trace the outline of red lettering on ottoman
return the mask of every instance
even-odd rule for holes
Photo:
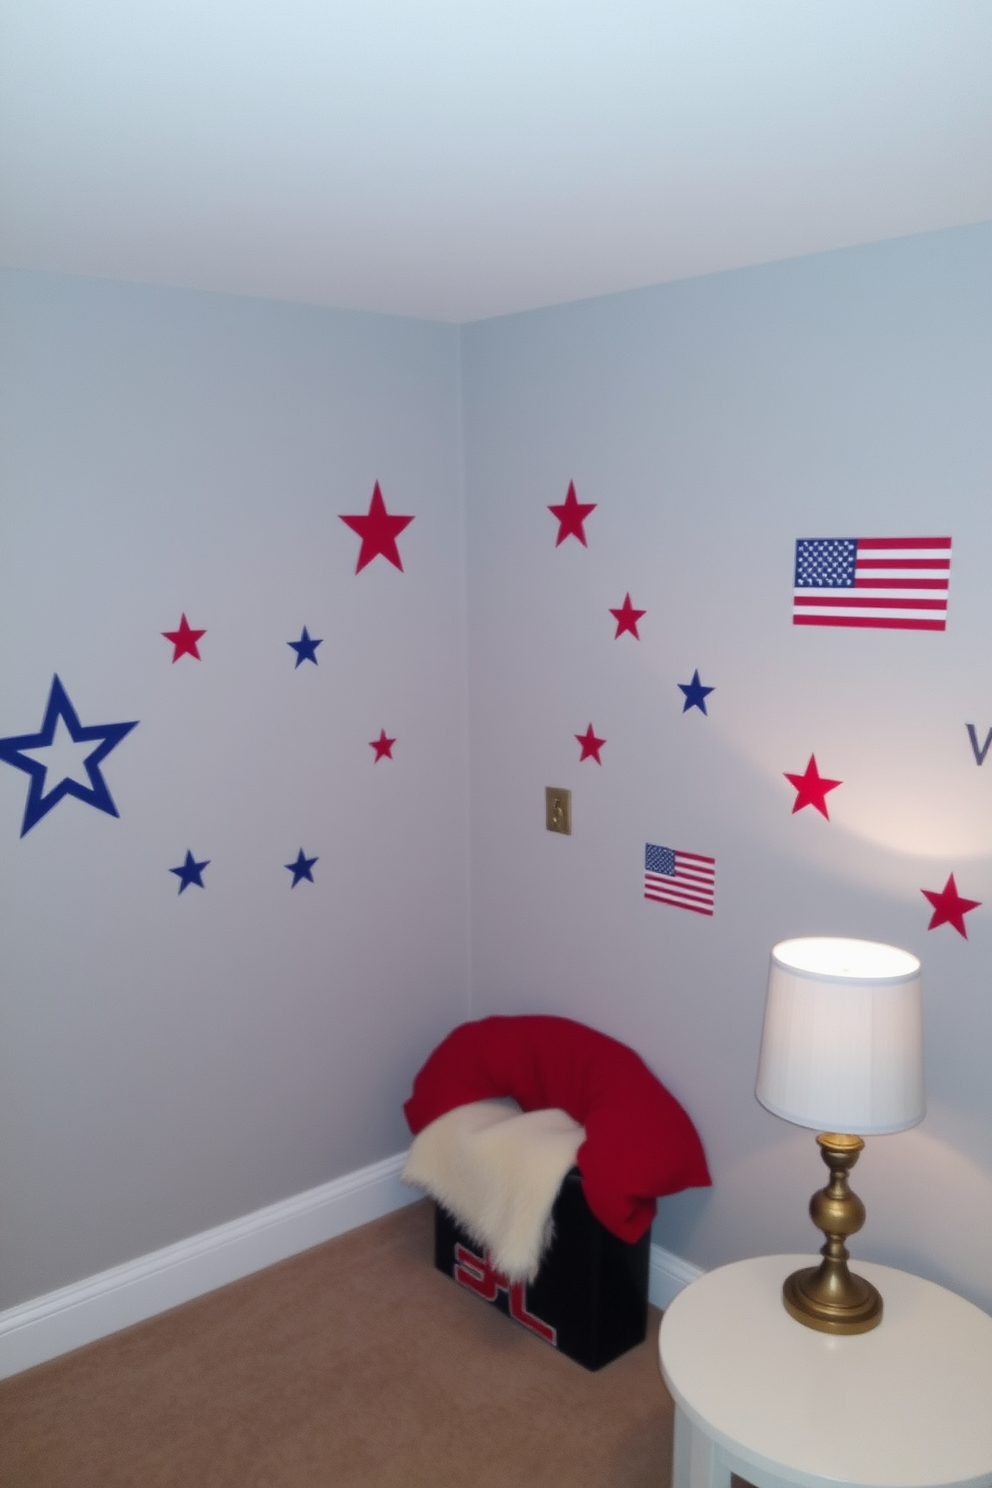
[[[557,1330],[529,1311],[526,1302],[526,1283],[519,1281],[511,1283],[493,1267],[489,1250],[485,1249],[481,1258],[460,1243],[456,1243],[454,1275],[456,1282],[476,1292],[487,1302],[494,1303],[500,1291],[508,1295],[510,1316],[551,1344],[557,1346]]]
[[[454,1277],[458,1283],[475,1291],[487,1302],[494,1302],[500,1289],[507,1290],[506,1284],[500,1274],[492,1267],[490,1253],[487,1248],[481,1258],[470,1251],[459,1242],[455,1248],[455,1264]]]

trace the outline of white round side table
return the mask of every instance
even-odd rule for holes
[[[814,1331],[795,1321],[782,1306],[781,1289],[786,1275],[817,1257],[781,1254],[738,1262],[709,1272],[679,1293],[663,1315],[659,1341],[662,1374],[676,1405],[673,1488],[729,1488],[732,1471],[760,1488],[978,1488],[992,1488],[992,1316],[937,1284],[895,1269],[858,1260],[853,1266],[883,1294],[882,1324],[868,1334],[837,1336]]]

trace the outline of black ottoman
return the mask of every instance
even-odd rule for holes
[[[585,1199],[578,1167],[565,1176],[552,1210],[556,1235],[534,1282],[511,1283],[494,1270],[487,1251],[477,1245],[441,1205],[435,1205],[435,1266],[440,1270],[589,1370],[597,1370],[646,1339],[650,1230],[632,1245],[614,1236],[592,1214]]]

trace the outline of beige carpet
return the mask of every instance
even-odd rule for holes
[[[432,1269],[432,1210],[423,1202],[117,1335],[0,1383],[0,1488],[326,1488],[669,1488],[671,1467],[672,1406],[657,1368],[659,1314],[652,1309],[647,1342],[597,1373],[587,1372]]]

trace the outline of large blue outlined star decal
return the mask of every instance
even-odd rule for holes
[[[22,837],[65,796],[70,795],[115,817],[120,816],[100,769],[102,761],[136,725],[137,721],[113,724],[82,726],[59,677],[54,675],[41,729],[37,733],[0,738],[0,759],[25,772],[31,777],[20,835]],[[81,762],[89,782],[87,786],[69,774],[61,774],[50,788],[46,789],[48,773],[56,774],[56,769],[29,755],[54,746],[60,719],[72,744],[77,745],[97,741]]]
[[[293,875],[291,888],[295,888],[296,884],[303,879],[314,882],[312,871],[313,866],[318,860],[317,856],[306,858],[302,846],[295,861],[284,865]]]
[[[169,871],[178,876],[180,880],[178,894],[181,895],[191,884],[204,888],[202,877],[202,870],[209,865],[210,860],[205,860],[198,862],[194,859],[191,851],[187,850],[186,857],[182,866],[170,868]]]
[[[294,669],[299,667],[304,660],[308,660],[317,666],[316,648],[322,643],[322,639],[310,637],[307,627],[304,625],[300,640],[286,643],[298,653]]]

